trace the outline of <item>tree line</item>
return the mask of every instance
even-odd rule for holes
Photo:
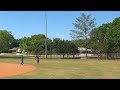
[[[14,38],[14,37],[11,32],[9,32],[6,30],[0,30],[0,53],[5,53],[5,52],[7,53],[11,51],[8,49],[15,47],[20,47],[20,48],[23,53],[27,52],[27,54],[32,54],[36,55],[37,54],[44,55],[45,53],[45,38],[46,38],[44,34],[41,34],[33,35],[29,37],[24,37],[19,39],[19,40]],[[48,55],[55,54],[62,54],[64,59],[64,55],[67,54],[74,55],[78,52],[77,47],[72,41],[67,40],[63,40],[59,38],[55,38],[52,40],[48,38],[47,39],[47,53]]]
[[[31,54],[37,54],[44,55],[45,53],[45,37],[46,39],[45,35],[41,34],[37,34],[39,35],[34,35],[30,37],[24,37],[20,39],[20,47],[23,52],[27,52]],[[78,52],[77,47],[72,41],[66,40],[62,40],[59,38],[55,38],[52,40],[48,38],[47,39],[47,53],[48,55],[55,54],[62,54],[64,59],[64,55],[67,54],[76,54]]]

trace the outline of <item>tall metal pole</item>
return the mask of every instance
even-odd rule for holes
[[[47,17],[46,12],[45,10],[45,14],[46,24],[46,31],[45,44],[45,53],[47,59]]]

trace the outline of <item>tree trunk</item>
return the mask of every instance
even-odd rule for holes
[[[63,60],[64,58],[64,53],[63,55]]]
[[[73,55],[73,60],[74,58],[74,53]]]
[[[87,35],[86,37],[86,41],[85,45],[86,51],[86,58],[88,58],[87,53]]]
[[[106,61],[108,59],[108,55],[106,51]]]

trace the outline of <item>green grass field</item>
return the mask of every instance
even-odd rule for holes
[[[100,60],[102,61],[94,60],[87,60],[75,59],[77,60],[69,59],[51,59],[45,60],[47,59],[42,59],[40,60],[40,64],[36,64],[36,60],[35,62],[34,58],[25,58],[25,63],[28,64],[36,66],[38,69],[32,72],[30,72],[23,74],[1,78],[2,79],[120,79],[120,60]],[[20,59],[18,57],[17,59],[13,58],[0,58],[0,62],[19,63],[18,64],[20,63]]]

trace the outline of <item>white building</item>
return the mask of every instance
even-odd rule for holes
[[[81,53],[85,53],[86,52],[86,48],[82,47],[78,47],[79,52]],[[88,53],[91,53],[91,49],[87,49]]]
[[[82,47],[78,47],[79,53],[80,53],[80,57],[85,57],[86,56],[85,51],[86,53],[86,48]],[[87,49],[88,53],[87,55],[90,56],[94,55],[92,54],[91,53],[91,49]]]

